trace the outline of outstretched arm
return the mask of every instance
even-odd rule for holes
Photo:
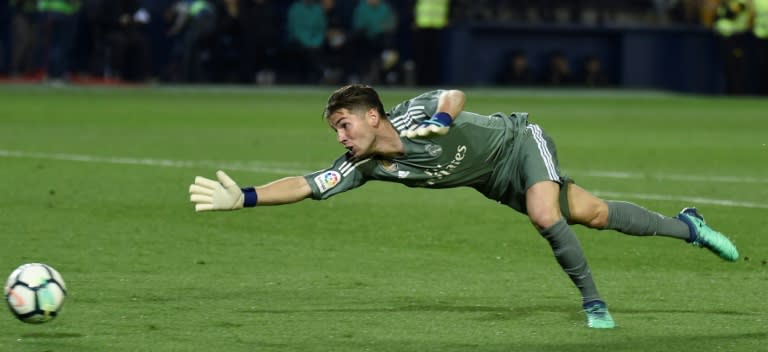
[[[258,195],[258,205],[277,205],[294,203],[309,197],[312,191],[304,176],[291,176],[274,181],[265,185],[256,187],[255,190]]]
[[[195,203],[195,211],[228,210],[236,210],[245,207],[252,207],[256,205],[276,205],[294,203],[309,197],[312,191],[306,180],[301,176],[295,176],[283,178],[262,186],[241,188],[224,171],[217,171],[218,182],[201,176],[197,176],[194,183],[189,187],[190,201]]]

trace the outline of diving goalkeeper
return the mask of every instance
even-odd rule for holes
[[[579,186],[560,172],[554,143],[540,126],[529,121],[526,113],[482,115],[464,110],[465,94],[457,90],[439,90],[425,93],[403,102],[386,112],[378,94],[373,88],[363,85],[349,85],[334,91],[327,101],[324,117],[346,150],[329,168],[301,176],[286,177],[258,187],[241,187],[222,171],[216,172],[218,181],[198,176],[188,190],[196,211],[232,210],[259,205],[275,205],[293,203],[308,198],[322,200],[361,186],[370,180],[396,182],[411,187],[437,188],[472,187],[490,199],[504,204],[527,216],[535,228],[550,245],[558,263],[580,292],[588,328],[613,328],[615,323],[593,280],[586,258],[570,223],[601,230],[613,230],[630,235],[671,237],[705,248],[727,261],[736,261],[739,256],[737,249],[727,237],[709,227],[695,208],[686,208],[673,217],[665,216],[628,202],[603,200]]]

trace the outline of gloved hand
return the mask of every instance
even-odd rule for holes
[[[195,211],[199,212],[203,211],[218,210],[234,210],[243,208],[245,199],[244,191],[223,171],[216,171],[218,182],[201,176],[197,176],[194,183],[190,185],[189,190],[191,202],[195,203]]]
[[[424,121],[410,129],[402,131],[400,135],[401,137],[414,138],[427,138],[437,136],[441,136],[447,134],[453,119],[448,113],[442,112],[438,112],[429,119]]]

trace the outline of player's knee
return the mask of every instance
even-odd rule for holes
[[[545,229],[550,227],[559,221],[563,217],[557,209],[546,209],[548,210],[543,210],[531,212],[530,211],[528,215],[531,222],[536,228],[541,229]]]
[[[600,229],[604,228],[606,226],[608,218],[608,208],[607,203],[598,199],[592,201],[579,203],[578,206],[570,207],[571,217],[569,220],[573,223],[577,223],[591,228]]]
[[[603,229],[607,225],[608,217],[608,205],[604,202],[598,202],[594,207],[590,217],[586,225],[591,228],[599,229]]]

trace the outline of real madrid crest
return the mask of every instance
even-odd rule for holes
[[[430,156],[434,157],[439,156],[442,152],[442,147],[439,145],[434,144],[430,144],[426,146],[425,145],[425,150]]]

